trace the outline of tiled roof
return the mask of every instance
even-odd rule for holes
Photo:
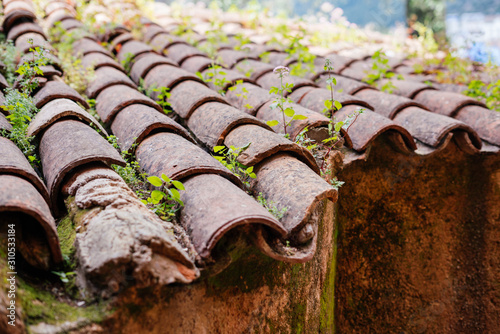
[[[81,263],[87,279],[97,286],[103,285],[101,276],[114,277],[107,287],[114,291],[126,278],[115,278],[110,271],[125,268],[152,275],[132,254],[129,246],[146,248],[167,258],[178,266],[163,283],[190,282],[199,276],[198,268],[207,268],[217,260],[216,245],[228,232],[238,227],[247,229],[248,236],[263,253],[277,260],[303,263],[313,258],[317,245],[318,214],[324,201],[337,201],[337,191],[320,176],[320,169],[312,153],[293,141],[305,128],[317,134],[319,140],[326,138],[329,119],[322,112],[325,100],[331,98],[322,64],[326,57],[317,57],[315,69],[303,77],[288,76],[287,81],[295,84],[289,95],[294,111],[307,119],[291,120],[289,127],[290,140],[285,138],[282,124],[271,127],[265,122],[282,118],[279,110],[270,106],[275,97],[267,92],[280,83],[273,70],[276,65],[288,66],[297,61],[275,47],[254,43],[245,51],[233,50],[234,41],[230,39],[216,51],[226,74],[225,97],[218,93],[219,88],[200,79],[195,72],[207,73],[214,61],[198,47],[204,43],[204,35],[195,33],[191,38],[199,44],[193,45],[171,33],[179,23],[158,11],[157,23],[144,19],[143,40],[138,40],[123,26],[110,28],[100,36],[88,35],[74,42],[73,49],[85,66],[93,64],[95,77],[86,89],[86,96],[96,101],[96,112],[108,131],[116,136],[121,150],[134,153],[141,168],[147,175],[166,176],[183,182],[186,189],[180,193],[184,204],[179,213],[179,224],[189,240],[175,238],[165,232],[170,228],[142,204],[124,182],[109,166],[125,164],[122,157],[105,139],[107,131],[88,111],[89,105],[83,97],[60,79],[62,68],[57,58],[44,72],[42,87],[32,95],[40,111],[27,129],[38,141],[45,185],[20,151],[8,139],[0,138],[5,144],[0,145],[0,210],[28,214],[43,227],[50,247],[52,263],[44,265],[45,269],[62,261],[55,230],[55,218],[59,218],[74,205],[80,209],[95,210],[96,214],[87,217],[79,234]],[[345,150],[361,158],[376,139],[385,134],[399,153],[406,155],[427,155],[439,153],[452,141],[467,155],[500,154],[500,114],[488,109],[483,103],[461,94],[440,90],[423,83],[433,77],[414,75],[408,60],[390,59],[389,63],[394,72],[404,74],[405,80],[392,80],[396,88],[391,95],[361,81],[372,64],[368,57],[350,57],[333,51],[325,53],[334,61],[337,87],[344,91],[333,96],[344,105],[335,116],[342,120],[359,108],[366,109],[347,131],[343,129]],[[29,1],[13,1],[5,4],[3,30],[21,53],[29,53],[28,38],[32,38],[35,46],[51,48]],[[255,166],[256,179],[251,183],[251,192],[287,209],[282,219],[277,219],[245,191],[240,179],[209,154],[216,146],[241,147],[251,144],[237,160],[247,166]],[[65,1],[51,1],[45,8],[44,26],[49,29],[58,21],[66,32],[85,26],[76,19],[76,11]],[[176,115],[169,118],[155,101],[160,92],[153,92],[149,98],[139,90],[139,86],[147,90],[165,86],[172,94],[168,101]],[[115,234],[105,232],[106,228],[113,229],[115,225],[133,226],[138,231],[114,249],[111,241]],[[249,32],[238,23],[238,17],[225,17],[227,30]],[[128,74],[122,64],[129,54],[135,55]],[[207,13],[202,11],[195,31],[202,31]],[[258,57],[262,50],[271,50],[268,64]],[[0,128],[11,129],[4,115],[0,113]],[[269,39],[255,33],[250,40],[264,41]],[[247,91],[245,102],[238,94],[243,87]],[[76,204],[67,204],[68,196],[73,197]],[[5,79],[1,77],[0,84],[7,86]]]

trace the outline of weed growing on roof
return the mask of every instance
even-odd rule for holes
[[[8,40],[0,42],[0,60],[5,67],[3,73],[9,85],[13,86],[16,76],[15,72],[16,70],[16,61],[17,51],[14,44],[12,40]]]
[[[244,87],[242,87],[243,81],[244,80],[237,80],[235,85],[232,86],[227,89],[230,91],[234,91],[240,88],[241,88],[239,93],[236,93],[236,96],[243,99],[248,99],[248,90]],[[243,106],[248,109],[252,109],[254,107],[247,103]]]
[[[43,48],[37,47],[28,49],[32,54],[32,58],[27,60],[19,66],[15,72],[19,75],[19,82],[20,90],[12,88],[7,88],[5,98],[5,105],[1,107],[11,113],[6,117],[12,125],[11,132],[2,131],[1,135],[5,136],[14,142],[28,159],[34,168],[37,169],[39,165],[39,160],[36,155],[35,151],[35,147],[31,142],[33,138],[26,135],[29,123],[34,116],[39,112],[30,94],[39,86],[37,75],[44,75],[40,67],[48,64],[49,60],[44,54],[48,51]],[[29,39],[29,43],[33,46],[33,41]]]
[[[226,78],[227,73],[223,70],[222,66],[215,64],[213,61],[208,70],[210,70],[203,75],[199,72],[196,72],[197,77],[198,77],[205,82],[209,83],[213,83],[213,85],[217,88],[217,92],[224,96],[225,92],[224,88],[229,81]]]
[[[332,63],[330,59],[327,58],[325,59],[324,70],[328,72],[328,79],[326,80],[327,86],[331,93],[331,97],[329,100],[325,100],[324,104],[325,106],[323,113],[329,117],[332,118],[335,112],[336,111],[342,109],[342,104],[334,99],[333,93],[334,91],[334,87],[337,83],[335,78],[332,77],[332,73],[334,69]]]
[[[257,197],[257,201],[263,206],[275,217],[279,220],[282,219],[288,210],[288,206],[281,209],[278,209],[277,205],[272,201],[267,201],[264,197],[262,193],[259,193]]]
[[[67,84],[78,92],[78,93],[83,95],[88,85],[94,78],[94,71],[92,67],[84,68],[81,62],[81,57],[76,57],[73,53],[73,44],[85,36],[86,32],[80,29],[75,29],[68,32],[62,27],[60,22],[57,22],[54,27],[50,29],[49,34],[52,44],[56,50],[58,58],[61,60],[61,65],[64,72],[63,75],[63,79]]]
[[[284,77],[289,75],[290,71],[289,68],[282,66],[278,66],[273,71],[280,79],[280,87],[271,86],[269,93],[278,95],[275,100],[270,107],[273,109],[278,108],[281,112],[283,119],[282,123],[284,130],[284,134],[286,138],[290,137],[287,131],[287,126],[289,126],[293,120],[297,120],[306,119],[307,117],[299,114],[295,114],[295,110],[291,107],[286,105],[286,103],[290,102],[289,99],[284,96],[286,90],[286,92],[290,93],[293,87],[293,83],[284,83],[283,81]],[[273,127],[281,123],[277,120],[271,120],[266,122],[269,126]],[[285,116],[289,117],[291,119],[287,122]]]
[[[138,163],[135,159],[134,155],[126,151],[120,151],[116,136],[110,134],[107,138],[108,141],[113,147],[119,151],[122,157],[126,162],[126,166],[112,165],[112,167],[134,192],[140,197],[145,188],[145,180],[146,174],[140,172],[140,167]],[[130,150],[132,153],[137,145],[135,143]]]
[[[121,61],[121,63],[124,68],[126,73],[129,73],[133,64],[135,57],[135,55],[129,52],[125,54],[125,59]]]
[[[500,111],[500,80],[489,84],[488,85],[483,82],[479,80],[472,80],[467,87],[467,90],[463,92],[466,95],[475,98],[480,101],[486,103],[487,107],[493,110]]]
[[[290,65],[291,70],[290,74],[295,76],[304,77],[306,74],[314,71],[314,61],[316,56],[310,53],[308,47],[302,44],[302,41],[307,34],[306,30],[300,26],[298,35],[294,35],[285,36],[290,40],[290,44],[285,50],[291,57],[295,57],[298,61]]]
[[[395,75],[391,70],[389,63],[388,65],[389,60],[383,51],[380,49],[375,52],[372,56],[372,71],[362,80],[369,84],[375,86],[377,81],[384,79],[392,79]],[[396,87],[395,87],[393,83],[389,80],[380,88],[383,92],[392,93]],[[398,78],[402,78],[399,75]]]
[[[160,178],[156,176],[151,176],[147,178],[148,182],[152,185],[159,188],[159,190],[153,190],[148,198],[140,201],[145,204],[163,220],[172,221],[180,207],[184,205],[180,197],[179,191],[185,190],[184,185],[180,182],[169,178],[163,173]]]
[[[220,162],[241,180],[249,190],[250,186],[250,179],[255,179],[256,175],[253,171],[253,166],[249,167],[242,164],[237,161],[238,157],[252,144],[250,143],[243,147],[237,148],[232,145],[228,148],[224,146],[214,146],[214,153],[219,154],[212,156]]]
[[[170,102],[167,100],[171,97],[171,93],[168,91],[171,90],[167,87],[161,87],[159,88],[153,88],[152,90],[153,92],[157,92],[159,93],[156,99],[156,101],[162,108],[165,114],[169,114],[172,110]]]

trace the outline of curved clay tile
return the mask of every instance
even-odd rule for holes
[[[374,111],[390,119],[393,119],[397,113],[405,108],[412,106],[418,107],[423,109],[427,109],[426,107],[415,101],[411,99],[401,96],[389,94],[381,91],[367,89],[358,92],[354,95],[357,97],[365,100],[369,103],[374,107]]]
[[[182,82],[174,87],[171,91],[171,96],[168,100],[171,104],[172,108],[178,115],[186,120],[190,118],[191,114],[201,105],[208,102],[218,102],[228,104],[228,103],[222,96],[211,89],[200,83],[192,80],[188,80]]]
[[[340,75],[354,79],[359,81],[363,81],[369,74],[373,72],[371,64],[363,61],[357,61],[352,64],[348,67],[344,68],[343,70],[339,72]]]
[[[209,102],[203,104],[195,110],[187,122],[189,129],[195,134],[197,138],[211,149],[218,145],[222,145],[227,134],[237,126],[245,124],[255,124],[270,130],[270,127],[256,118],[245,113],[231,106],[218,102]]]
[[[465,91],[467,90],[467,86],[458,84],[435,83],[434,83],[432,83],[432,87],[433,87],[441,91],[457,93],[461,94]]]
[[[114,164],[124,166],[125,162],[117,151],[103,138],[94,130],[90,127],[80,122],[72,120],[64,120],[55,123],[45,131],[41,139],[39,148],[44,174],[49,192],[53,209],[58,212],[58,200],[61,183],[64,179],[74,168],[90,163],[101,162],[109,165]]]
[[[71,19],[76,17],[75,16],[65,9],[57,9],[45,18],[45,27],[51,28],[55,27],[57,22],[61,22],[67,19]]]
[[[55,11],[61,9],[63,9],[75,15],[77,14],[75,8],[69,4],[65,2],[55,1],[50,1],[45,7],[45,12],[46,16],[52,15],[51,14]]]
[[[422,82],[413,81],[407,80],[390,80],[384,79],[377,82],[382,86],[390,81],[395,88],[391,94],[394,94],[406,97],[412,99],[419,93],[424,90],[435,90],[435,88],[426,84]]]
[[[474,129],[482,139],[490,143],[500,146],[500,113],[495,111],[478,106],[472,105],[470,106],[466,106],[461,109],[455,117],[456,119],[465,123]]]
[[[205,56],[195,56],[185,60],[182,65],[182,68],[188,71],[194,73],[203,71],[211,66],[213,62],[213,60]]]
[[[60,98],[51,101],[44,105],[32,120],[29,125],[27,131],[27,136],[36,136],[52,125],[54,123],[64,118],[67,119],[77,119],[84,122],[84,123],[98,128],[104,137],[107,137],[107,133],[97,120],[73,101],[68,99]]]
[[[379,136],[384,133],[392,133],[397,135],[402,139],[395,142],[401,152],[408,153],[417,149],[414,139],[406,129],[387,118],[376,113],[370,110],[364,110],[350,126],[348,130],[349,137],[352,142],[353,149],[357,151],[365,151],[371,143]],[[359,108],[363,108],[360,106],[352,105],[348,105],[335,113],[335,117],[337,121],[343,121],[355,112]]]
[[[108,45],[108,49],[113,52],[116,53],[120,49],[123,44],[134,39],[134,36],[130,33],[126,32],[128,33],[123,33],[118,36],[111,41]]]
[[[260,78],[256,80],[257,84],[258,84],[264,88],[269,89],[272,87],[279,87],[281,83],[280,84],[280,79],[277,74],[272,72],[268,72],[260,77]],[[301,87],[309,86],[314,87],[318,87],[317,84],[310,80],[294,76],[288,76],[284,78],[283,82],[289,83],[293,84],[292,92],[297,89]],[[289,93],[284,92],[287,94]]]
[[[49,42],[45,39],[44,35],[36,33],[28,32],[18,37],[15,43],[16,48],[20,53],[24,53],[28,52],[31,48],[42,47],[48,50],[53,50],[53,49]],[[30,38],[32,40],[32,44],[29,43]]]
[[[137,87],[127,75],[120,71],[112,67],[101,67],[95,71],[95,75],[94,79],[87,87],[86,94],[91,98],[95,98],[105,89],[111,87],[115,85],[125,85],[137,89]]]
[[[414,98],[416,102],[420,103],[430,110],[432,111],[446,116],[453,117],[458,113],[461,108],[470,105],[480,106],[486,108],[485,104],[470,97],[460,94],[453,93],[434,90],[425,90],[418,93]]]
[[[153,133],[162,132],[171,132],[181,136],[190,141],[193,141],[188,132],[182,127],[165,114],[160,113],[152,107],[141,104],[133,104],[120,111],[113,121],[111,128],[113,132],[117,137],[118,143],[122,151],[130,151],[134,144],[138,144]]]
[[[180,222],[185,229],[190,232],[190,236],[194,246],[201,258],[209,258],[217,242],[229,231],[239,226],[265,226],[271,229],[277,235],[284,236],[287,232],[280,223],[263,207],[243,191],[225,179],[217,175],[209,174],[201,174],[184,181],[185,191],[180,192],[184,206],[180,212]]]
[[[179,44],[174,44],[169,46],[165,51],[168,57],[175,61],[180,65],[187,59],[194,56],[206,55],[196,48],[190,45],[186,44],[181,44],[177,43]]]
[[[336,79],[337,84],[333,87],[336,91],[340,91],[345,94],[354,95],[358,92],[365,89],[376,89],[363,82],[355,80],[345,77],[337,75],[332,75],[331,77]],[[326,80],[328,79],[328,75],[322,76],[315,82],[321,87],[327,88]]]
[[[51,255],[52,265],[56,265],[62,262],[62,256],[59,244],[56,227],[54,219],[46,202],[32,184],[21,178],[10,175],[0,175],[0,213],[11,212],[18,212],[23,213],[35,219],[45,232],[45,236]],[[32,264],[36,265],[28,257],[27,261]],[[28,231],[23,231],[27,234],[31,233]],[[23,224],[27,222],[23,218]]]
[[[47,38],[42,28],[38,24],[30,22],[24,22],[19,24],[18,24],[11,28],[8,33],[7,35],[7,39],[10,40],[16,41],[17,38],[26,33],[36,33],[43,36],[46,40]]]
[[[216,174],[226,178],[239,187],[243,186],[241,181],[228,169],[213,157],[196,145],[182,137],[173,133],[162,132],[148,137],[139,145],[136,151],[136,157],[140,163],[141,169],[149,175],[161,176],[162,173],[173,179],[182,181],[191,176],[201,174]]]
[[[8,87],[9,86],[5,78],[1,73],[0,76],[0,90],[2,90]]]
[[[188,80],[192,80],[197,81],[205,85],[205,84],[201,79],[194,75],[180,68],[174,66],[168,65],[159,65],[150,70],[144,79],[144,86],[147,90],[153,87],[165,87],[171,90],[178,84],[184,81]],[[151,93],[154,99],[160,94],[156,92]]]
[[[9,122],[4,115],[5,114],[0,113],[0,130],[5,130],[9,132],[11,131],[12,127],[12,126]]]
[[[239,72],[233,70],[227,69],[217,70],[221,71],[225,74],[216,74],[215,79],[220,79],[220,80],[224,79],[225,83],[221,87],[215,85],[213,81],[208,83],[210,88],[217,91],[220,90],[226,91],[230,87],[235,85],[237,81],[240,81],[253,83],[255,82]],[[213,74],[213,69],[209,68],[202,72],[203,77],[208,78],[210,74]],[[213,79],[215,77],[210,77]]]
[[[348,67],[353,63],[358,61],[358,59],[344,56],[335,53],[331,53],[323,57],[317,57],[315,60],[315,64],[319,66],[324,66],[325,60],[325,59],[329,59],[332,63],[333,71],[338,74],[339,73],[344,69]]]
[[[253,116],[257,113],[258,109],[273,98],[274,97],[269,94],[268,90],[262,88],[254,84],[250,83],[242,83],[233,90],[228,90],[225,97],[230,103],[230,104],[243,111]]]
[[[244,147],[249,144],[251,145],[239,155],[236,160],[246,166],[253,166],[259,163],[263,160],[271,156],[280,152],[286,152],[294,156],[309,166],[314,171],[319,174],[319,169],[313,156],[310,151],[299,145],[287,139],[280,135],[256,125],[250,124],[239,126],[232,130],[225,138],[224,143],[227,147],[233,146],[237,148]]]
[[[8,33],[14,24],[15,23],[19,20],[19,21],[28,22],[33,22],[36,20],[36,16],[33,11],[19,8],[21,9],[16,9],[12,11],[8,14],[4,13],[5,14],[2,26],[3,27],[3,31]]]
[[[136,84],[140,84],[140,79],[145,77],[149,72],[151,70],[155,67],[159,65],[165,65],[177,66],[177,64],[171,60],[165,57],[159,55],[155,53],[149,53],[142,56],[137,60],[133,64],[130,71],[130,75]]]
[[[81,104],[85,109],[89,108],[87,101],[82,98],[75,90],[66,84],[62,82],[56,81],[50,81],[45,84],[43,88],[36,93],[33,98],[37,108],[41,108],[47,103],[55,99],[63,98],[71,100]]]
[[[283,52],[270,52],[267,57],[268,57],[268,61],[265,62],[267,63],[274,67],[279,66],[289,66],[294,63],[298,61],[296,57],[290,57],[289,53]]]
[[[51,53],[45,53],[44,56],[49,59],[49,64],[50,64],[60,71],[63,72],[62,70],[61,61],[55,56]],[[28,52],[21,56],[21,57],[18,63],[18,67],[19,66],[24,63],[30,61],[32,61],[34,57],[33,52]]]
[[[290,96],[291,99],[303,106],[314,111],[322,113],[325,108],[324,101],[332,99],[332,92],[327,89],[321,88],[313,88],[305,87],[293,92]],[[333,93],[333,100],[340,102],[344,106],[354,104],[370,109],[374,109],[367,101],[356,96],[349,95],[344,93],[339,93],[335,91]]]
[[[98,43],[90,39],[86,38],[83,38],[73,43],[73,51],[74,55],[79,55],[84,56],[88,54],[95,53],[100,53],[109,56],[109,57],[113,57],[113,55],[101,45]]]
[[[427,111],[417,107],[408,107],[399,112],[394,119],[394,122],[402,126],[409,131],[412,136],[424,143],[435,148],[442,144],[450,132],[465,132],[469,137],[469,142],[473,144],[472,148],[467,148],[467,151],[475,150],[477,152],[481,149],[482,143],[477,133],[470,127],[464,123],[448,117]]]
[[[131,40],[121,45],[122,46],[117,54],[117,58],[120,63],[125,60],[129,54],[133,55],[134,57],[133,59],[137,58],[141,55],[143,55],[147,53],[155,53],[152,48],[148,45],[142,42],[134,40]]]
[[[287,208],[283,217],[280,221],[287,231],[287,239],[291,240],[292,245],[298,248],[304,248],[304,252],[301,257],[305,262],[314,255],[317,227],[320,219],[318,210],[322,208],[323,200],[337,201],[337,191],[304,163],[287,154],[278,154],[264,161],[256,167],[255,172],[257,176],[252,185],[254,194],[262,193],[267,202],[278,203],[278,210]]]
[[[315,128],[328,126],[330,119],[321,114],[303,107],[294,103],[286,103],[285,108],[290,107],[294,109],[296,115],[302,115],[308,117],[305,119],[291,120],[291,117],[285,116],[285,121],[290,123],[287,127],[287,132],[292,140],[307,127],[311,130]],[[260,108],[257,112],[256,117],[264,122],[275,120],[277,120],[279,123],[271,128],[277,133],[284,134],[283,115],[279,108],[271,108],[271,104],[275,101],[269,101]]]
[[[130,33],[130,29],[129,29],[125,26],[120,24],[112,26],[107,29],[106,29],[104,33],[100,34],[99,37],[100,40],[105,42],[112,43],[114,38],[116,38],[122,34],[126,33]]]
[[[149,43],[153,49],[161,53],[162,53],[168,48],[173,45],[178,44],[189,45],[181,38],[176,36],[170,35],[165,32],[166,33],[159,34],[154,37]]]
[[[79,21],[75,19],[67,19],[63,21],[62,21],[60,25],[62,28],[68,32],[71,30],[79,28],[84,28],[84,25]]]
[[[143,39],[146,43],[150,43],[152,39],[161,34],[168,34],[165,29],[158,25],[155,24],[151,25],[144,26],[143,31],[144,29]]]
[[[251,80],[257,80],[263,75],[274,70],[274,67],[266,63],[259,61],[251,59],[243,59],[234,65],[233,68],[234,69],[246,74],[249,73]]]
[[[233,68],[235,64],[242,61],[243,60],[248,59],[252,59],[256,61],[260,60],[256,57],[253,57],[250,55],[242,51],[233,50],[229,50],[225,49],[226,50],[220,50],[217,54],[220,59],[221,59],[221,63],[224,64],[225,67],[229,68]]]
[[[7,16],[12,13],[17,11],[24,10],[35,14],[35,10],[31,2],[25,1],[20,1],[22,0],[18,1],[11,1],[5,4],[3,10],[4,15]]]
[[[116,115],[118,113],[127,106],[134,104],[143,104],[153,108],[159,112],[163,113],[163,109],[150,98],[131,87],[123,85],[114,85],[103,90],[96,98],[96,110],[101,119],[104,123],[111,123]]]
[[[107,66],[115,68],[125,73],[125,71],[121,64],[115,61],[112,57],[105,55],[101,53],[91,53],[86,55],[82,58],[81,63],[82,67],[86,69],[89,68],[96,69]]]
[[[12,174],[25,179],[33,185],[43,197],[48,204],[49,202],[49,197],[47,189],[42,181],[35,172],[26,158],[19,148],[14,143],[8,139],[0,136],[0,174]]]

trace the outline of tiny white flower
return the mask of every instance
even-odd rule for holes
[[[289,74],[290,70],[288,67],[282,66],[277,66],[273,71],[273,73],[278,74],[280,76],[285,76]]]

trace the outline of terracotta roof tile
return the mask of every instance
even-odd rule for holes
[[[221,96],[197,81],[188,80],[182,82],[174,87],[171,91],[171,96],[169,100],[173,109],[174,109],[179,116],[187,120],[191,117],[192,113],[201,105],[208,102],[217,102],[227,104],[229,103]]]
[[[22,53],[28,52],[30,48],[43,47],[49,50],[53,50],[52,46],[47,41],[44,36],[38,33],[28,32],[16,38],[15,47]],[[29,42],[30,38],[33,42],[31,45]]]
[[[26,22],[24,23],[18,24],[11,28],[8,33],[7,35],[7,39],[9,40],[13,40],[15,42],[17,38],[26,33],[36,33],[42,35],[46,40],[46,36],[42,28],[37,24],[30,22]]]
[[[146,138],[154,133],[163,132],[171,132],[181,136],[190,141],[193,141],[189,133],[177,123],[167,116],[156,109],[146,105],[140,104],[132,104],[122,109],[116,116],[112,123],[111,128],[112,132],[116,135],[119,145],[123,151],[131,151],[134,144],[139,144]]]
[[[51,254],[52,264],[48,264],[47,267],[41,269],[47,269],[62,262],[62,255],[59,247],[59,243],[55,223],[48,206],[44,199],[31,183],[21,178],[11,175],[0,175],[0,212],[21,212],[33,218],[43,229]],[[33,264],[33,259],[27,259],[27,261]],[[28,224],[28,221],[24,220],[22,224]],[[27,235],[31,232],[26,231]]]
[[[432,111],[446,116],[453,117],[458,113],[461,108],[468,105],[475,105],[479,106],[486,107],[484,104],[474,99],[461,94],[459,94],[434,90],[425,90],[418,93],[413,99],[418,102],[425,106]]]
[[[39,147],[43,170],[45,176],[53,210],[56,214],[60,214],[59,206],[61,184],[65,176],[72,170],[77,167],[94,162],[102,162],[107,164],[126,165],[122,158],[114,148],[103,138],[89,126],[77,121],[71,120],[63,120],[54,124],[45,131],[42,136]]]
[[[359,91],[366,89],[376,89],[363,82],[356,80],[337,75],[332,75],[331,77],[336,79],[337,84],[334,88],[338,91],[340,90],[344,93],[351,95],[355,95]],[[325,88],[328,86],[326,82],[329,76],[322,76],[315,81],[319,86]]]
[[[172,179],[179,180],[183,182],[188,178],[194,175],[203,174],[217,174],[229,180],[240,187],[242,186],[241,182],[238,178],[219,162],[203,150],[188,140],[174,133],[159,133],[148,136],[138,147],[136,151],[136,155],[142,169],[149,175],[155,175],[159,176],[163,173]]]
[[[333,93],[327,89],[322,88],[304,87],[293,92],[289,97],[295,102],[309,109],[313,110],[317,112],[322,112],[325,107],[324,101],[331,99],[333,94],[333,99],[339,102],[344,106],[348,105],[353,104],[370,109],[374,109],[372,105],[367,101],[363,99],[356,96],[350,95],[344,93],[340,93],[335,91]]]
[[[9,131],[12,129],[12,125],[10,123],[6,118],[4,114],[0,113],[0,130],[4,130]]]
[[[197,81],[203,84],[203,81],[196,76],[180,68],[170,65],[159,65],[154,67],[154,70],[150,70],[144,79],[144,85],[146,89],[150,89],[152,87],[165,87],[171,90],[178,84],[184,81],[188,80],[192,80]],[[155,99],[158,94],[153,93],[153,96]]]
[[[268,125],[258,119],[235,108],[219,102],[208,102],[203,104],[196,109],[188,120],[187,124],[191,131],[195,134],[198,139],[210,148],[223,144],[225,138],[230,131],[237,126],[245,124],[255,124],[270,130]]]
[[[124,67],[111,57],[101,53],[97,53],[93,52],[95,53],[90,53],[84,56],[81,61],[82,68],[91,68],[96,69],[107,66],[109,67],[113,67],[125,73]]]
[[[167,65],[178,66],[175,62],[166,58],[155,53],[148,53],[143,55],[138,59],[134,61],[130,71],[130,75],[136,84],[139,84],[141,78],[145,78],[149,71],[158,65],[163,65],[161,64]]]
[[[241,60],[249,59],[258,60],[258,58],[254,56],[252,56],[242,51],[230,50],[222,50],[218,52],[218,56],[219,56],[223,65],[228,68],[233,68],[236,64],[237,63],[243,61]]]
[[[166,33],[162,34],[159,34],[154,37],[149,43],[153,48],[155,50],[161,53],[171,46],[177,44],[182,44],[187,45],[187,43],[178,37],[170,35]]]
[[[5,174],[15,175],[31,183],[37,190],[46,202],[49,204],[49,195],[46,186],[33,169],[22,152],[13,142],[6,138],[0,137],[0,175]]]
[[[184,207],[180,214],[180,222],[190,234],[193,244],[201,257],[208,258],[218,241],[229,231],[239,226],[253,225],[257,228],[261,226],[268,226],[274,233],[282,236],[286,235],[286,231],[283,227],[268,211],[230,182],[220,176],[211,174],[201,174],[188,179],[184,183],[186,190],[181,193],[181,198],[184,203]],[[200,206],[200,203],[211,203],[215,205]]]
[[[455,118],[467,124],[475,130],[483,140],[485,140],[494,145],[500,146],[500,113],[475,105],[469,105],[461,108]]]
[[[153,108],[162,113],[162,108],[150,98],[140,93],[134,88],[120,84],[111,86],[101,91],[96,99],[96,110],[100,117],[104,123],[111,123],[114,117],[124,108],[132,104],[143,104]]]
[[[201,72],[210,67],[214,61],[211,59],[205,56],[195,56],[189,58],[183,62],[182,67],[184,69],[191,73]]]
[[[412,99],[419,93],[425,90],[436,90],[434,87],[421,82],[406,80],[390,80],[395,88],[392,93],[398,95],[406,97]],[[389,80],[385,79],[379,81],[380,85],[383,85],[389,82]]]
[[[268,72],[260,77],[256,80],[257,84],[258,84],[264,88],[269,89],[274,86],[275,87],[280,87],[280,80],[274,72]],[[291,76],[287,77],[287,82],[293,84],[292,92],[295,90],[305,86],[317,87],[317,84],[310,80],[298,77]]]
[[[250,78],[254,80],[258,80],[262,76],[267,73],[272,72],[275,68],[271,65],[266,63],[251,59],[244,59],[234,64],[233,68],[243,73],[250,73]]]
[[[83,56],[93,53],[99,53],[112,57],[112,54],[101,45],[93,40],[92,40],[88,38],[82,38],[73,43],[73,50],[75,55],[80,54]]]
[[[78,103],[79,103],[87,109],[89,106],[87,102],[73,89],[67,85],[61,82],[55,81],[50,81],[45,84],[43,88],[36,93],[33,98],[37,107],[37,108],[41,108],[47,103],[55,99],[64,98],[69,99]]]
[[[6,6],[4,9],[4,18],[2,26],[4,32],[8,33],[16,21],[32,22],[37,18],[32,7],[24,5],[18,5],[18,3],[22,3],[22,1],[17,1],[11,6]],[[6,12],[8,8],[10,12]]]
[[[78,105],[78,104],[71,100],[63,98],[57,98],[45,104],[31,121],[26,132],[28,136],[39,136],[47,128],[56,122],[62,119],[77,119],[82,122],[97,128],[101,131],[102,135],[106,137],[107,133],[97,120]]]
[[[114,53],[116,54],[116,53],[121,46],[125,43],[134,39],[133,35],[130,33],[126,32],[119,35],[115,38],[108,42],[108,49]]]
[[[392,120],[396,114],[403,109],[410,106],[414,106],[419,107],[423,109],[427,109],[426,107],[415,101],[411,99],[371,89],[365,89],[353,94],[357,97],[365,100],[373,106],[374,106],[374,111]]]
[[[66,19],[61,22],[61,26],[64,30],[69,31],[75,29],[82,28],[84,27],[82,23],[75,19]]]
[[[238,109],[243,111],[249,114],[254,116],[261,107],[273,98],[269,95],[268,90],[261,88],[261,87],[251,83],[244,83],[237,86],[235,90],[229,91],[226,93],[226,97],[229,102]],[[247,93],[244,92],[243,89],[247,91]]]
[[[112,67],[106,66],[108,67],[101,67],[95,71],[95,77],[93,81],[89,84],[86,90],[87,96],[91,98],[95,98],[105,89],[112,86],[117,85],[125,85],[131,87],[135,89],[137,88],[136,84],[124,73]]]
[[[70,13],[67,9],[62,8],[54,11],[49,15],[45,18],[45,26],[49,28],[49,29],[55,26],[57,22],[61,22],[67,19],[74,18],[74,15]]]
[[[180,65],[187,59],[194,56],[204,55],[205,54],[196,48],[186,44],[181,44],[177,43],[172,45],[165,49],[165,52],[168,56],[170,58]]]
[[[72,15],[76,16],[76,11],[73,6],[67,3],[63,2],[55,1],[50,1],[45,7],[44,12],[45,10],[45,15],[48,16],[52,14],[53,12],[58,10],[63,9],[69,13],[74,14]]]
[[[153,49],[148,45],[142,42],[137,41],[133,40],[131,40],[122,44],[122,46],[120,50],[117,54],[117,59],[121,64],[121,62],[126,60],[127,55],[129,54],[133,55],[134,59],[139,59],[139,56],[150,53],[154,53]]]

